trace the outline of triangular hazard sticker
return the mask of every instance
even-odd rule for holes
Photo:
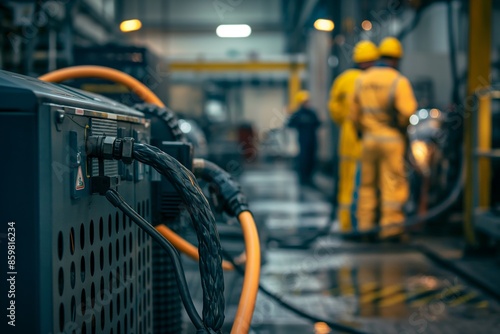
[[[81,190],[85,188],[85,185],[82,170],[81,166],[79,166],[78,169],[76,180],[75,189],[77,190]]]

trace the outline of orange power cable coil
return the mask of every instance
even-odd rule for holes
[[[98,66],[86,65],[84,66],[77,66],[60,69],[46,74],[39,77],[40,80],[50,82],[62,82],[68,80],[80,78],[99,78],[122,84],[128,88],[146,102],[154,104],[161,107],[165,107],[164,103],[145,85],[133,77],[118,70],[106,67]]]

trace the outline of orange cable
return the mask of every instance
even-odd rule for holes
[[[235,334],[248,333],[253,315],[259,287],[260,271],[261,262],[260,245],[259,237],[253,216],[250,212],[245,211],[239,214],[238,219],[241,225],[243,232],[247,257],[245,265],[245,272],[242,291],[237,311],[231,332],[231,334]]]
[[[60,69],[46,74],[39,77],[40,80],[50,82],[61,82],[72,79],[83,78],[99,78],[122,84],[128,88],[146,102],[154,104],[161,107],[165,107],[164,103],[145,85],[131,76],[118,70],[106,67],[89,65],[77,66]]]
[[[189,257],[199,262],[199,257],[198,248],[193,245],[166,226],[162,224],[155,226],[157,231],[161,233],[174,247]],[[233,266],[230,262],[224,261],[222,263],[222,268],[225,270],[234,270]]]

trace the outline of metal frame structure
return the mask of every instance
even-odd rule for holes
[[[475,228],[497,239],[500,238],[500,216],[493,214],[490,207],[491,191],[491,179],[492,173],[490,164],[493,159],[500,159],[500,149],[492,149],[491,145],[492,131],[492,120],[491,99],[500,100],[500,87],[496,88],[490,88],[480,91],[475,95],[478,107],[472,118],[474,128],[472,160],[472,176],[473,190],[472,194],[473,202],[473,219]]]
[[[469,47],[468,82],[467,91],[469,97],[473,97],[481,89],[490,86],[489,82],[491,67],[491,47],[492,25],[492,0],[470,0],[469,11]],[[466,117],[474,114],[474,107],[472,103],[466,103],[466,108],[463,120],[464,138],[466,166],[466,180],[464,198],[464,233],[468,245],[473,247],[478,245],[476,239],[474,232],[474,205],[475,201],[474,192],[474,175],[472,165],[474,134],[474,130],[473,117]]]

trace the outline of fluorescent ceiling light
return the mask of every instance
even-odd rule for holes
[[[216,30],[216,35],[222,38],[242,38],[250,36],[251,32],[251,28],[249,25],[243,24],[229,24],[225,25],[219,25]]]
[[[142,24],[140,20],[136,19],[130,19],[132,20],[127,20],[122,22],[120,25],[120,30],[123,32],[129,32],[139,30],[142,26]]]
[[[314,23],[315,30],[316,29],[322,31],[333,31],[334,27],[334,22],[330,20],[326,19],[317,19]]]

